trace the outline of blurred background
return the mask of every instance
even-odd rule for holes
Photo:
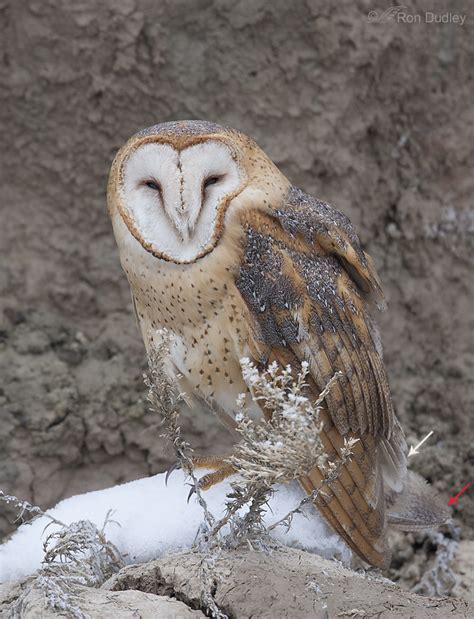
[[[466,14],[466,23],[372,23],[367,13],[388,7],[366,1],[157,0],[0,0],[1,253],[0,292],[0,488],[46,508],[64,497],[160,472],[170,463],[172,454],[158,437],[157,419],[147,412],[142,374],[146,367],[143,347],[132,313],[128,284],[120,267],[105,200],[107,173],[115,152],[130,135],[145,126],[173,119],[207,119],[234,127],[252,136],[294,183],[346,213],[355,224],[366,250],[374,257],[390,307],[379,319],[396,410],[412,444],[434,429],[434,434],[412,463],[447,499],[473,478],[473,315],[472,275],[474,107],[473,71],[474,57],[473,6],[468,2],[410,2],[409,14],[425,12]],[[222,452],[230,440],[212,420],[185,414],[184,425],[196,452]],[[474,495],[467,493],[453,509],[466,538],[473,537]],[[13,512],[0,508],[0,537],[14,529]]]

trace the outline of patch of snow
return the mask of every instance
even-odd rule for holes
[[[203,513],[194,496],[187,504],[189,490],[188,479],[182,471],[178,470],[171,474],[166,487],[164,474],[160,474],[103,490],[75,496],[62,501],[47,513],[66,524],[81,520],[90,520],[101,529],[109,510],[114,510],[111,519],[120,524],[109,523],[105,531],[106,536],[124,555],[128,563],[142,563],[159,557],[165,553],[182,550],[192,546],[200,525],[203,521]],[[0,546],[0,583],[28,576],[39,568],[44,557],[43,542],[49,533],[60,528],[43,515],[31,524],[22,524],[9,541]],[[271,535],[285,545],[309,551],[328,558],[337,558],[348,563],[352,554],[340,537],[331,531],[313,506],[307,505],[303,509],[307,516],[295,514],[290,530],[278,526]],[[304,495],[297,482],[283,485],[277,485],[264,520],[267,526],[282,518],[297,505]],[[211,512],[218,518],[224,514],[226,495],[231,490],[228,480],[202,493]],[[199,476],[208,472],[199,469]]]

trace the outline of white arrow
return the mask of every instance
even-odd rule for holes
[[[432,435],[434,431],[432,431],[415,447],[411,446],[409,452],[408,457],[418,454],[418,450],[428,438]]]

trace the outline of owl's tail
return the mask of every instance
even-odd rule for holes
[[[404,531],[414,531],[438,527],[450,521],[450,513],[446,506],[441,504],[426,481],[420,475],[408,470],[402,493],[391,493],[385,496],[388,510],[387,517],[388,525]]]
[[[386,536],[388,526],[407,531],[413,531],[438,527],[450,521],[449,510],[441,504],[433,493],[432,489],[422,477],[410,471],[406,471],[399,483],[398,491],[392,489],[388,483],[384,485],[384,471],[376,455],[378,450],[371,442],[374,437],[364,436],[354,447],[352,459],[343,466],[337,479],[329,484],[323,484],[323,476],[318,468],[313,468],[307,475],[298,480],[308,495],[318,489],[315,501],[316,506],[330,525],[362,560],[370,565],[384,569],[389,566],[391,555]],[[340,445],[336,433],[326,431],[323,439],[329,449],[333,446],[338,453]],[[333,451],[332,461],[338,460]],[[375,454],[375,458],[371,461],[371,454]]]

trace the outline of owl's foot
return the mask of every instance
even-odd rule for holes
[[[223,481],[228,477],[236,473],[236,470],[234,466],[226,462],[223,462],[222,466],[211,473],[205,475],[199,479],[199,488],[204,491],[208,490],[210,488],[214,485]]]
[[[213,472],[205,475],[199,479],[198,484],[199,490],[205,491],[209,489],[213,486],[223,481],[228,477],[236,473],[235,467],[221,458],[220,461],[220,466],[216,468]],[[193,484],[189,493],[187,501],[189,502],[190,498],[197,491]],[[210,465],[203,465],[202,468],[210,468]]]
[[[224,456],[209,455],[211,456],[197,456],[192,458],[193,468],[203,468],[210,469],[218,474],[221,470],[225,471],[231,466],[226,460]],[[180,461],[176,461],[167,471],[165,477],[165,486],[167,484],[169,477],[174,471],[182,468],[182,465]],[[212,483],[217,483],[234,472],[232,469],[232,472],[227,474],[222,479],[218,479]],[[202,478],[204,480],[211,475],[207,475]],[[209,486],[202,489],[207,490]]]

